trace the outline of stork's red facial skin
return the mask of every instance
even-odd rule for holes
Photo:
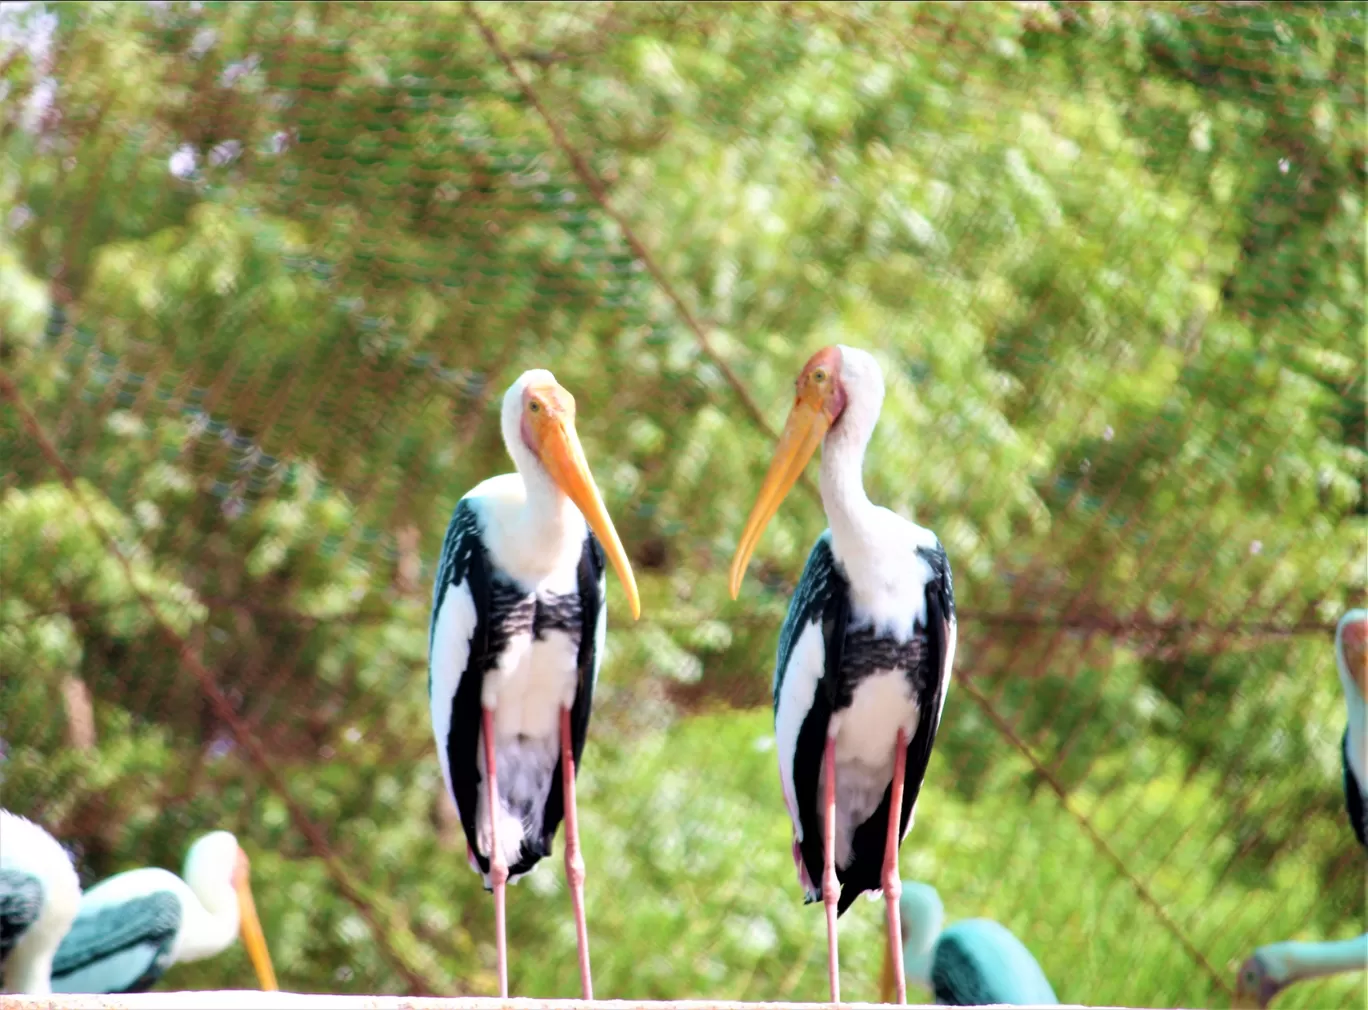
[[[808,360],[795,383],[796,395],[796,404],[801,402],[825,414],[830,424],[834,424],[846,407],[847,398],[841,375],[842,360],[839,347],[832,345],[817,352]]]
[[[1345,662],[1351,676],[1362,691],[1368,694],[1368,621],[1358,620],[1346,624],[1341,631],[1341,646]]]
[[[559,385],[544,383],[528,386],[523,393],[523,408],[520,429],[524,443],[536,456],[541,457],[544,430],[548,423],[574,423],[576,406],[573,395]]]

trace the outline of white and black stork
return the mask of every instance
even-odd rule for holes
[[[759,496],[741,535],[730,571],[730,593],[735,600],[750,558],[765,527],[821,443],[820,493],[829,524],[812,549],[780,634],[774,682],[775,724],[782,787],[794,829],[793,855],[808,902],[824,899],[827,919],[831,999],[840,1001],[836,920],[862,892],[883,890],[898,1003],[907,1001],[899,918],[898,849],[909,829],[942,714],[956,645],[956,625],[950,564],[936,534],[868,500],[862,481],[862,463],[882,407],[885,386],[877,361],[867,352],[838,344],[821,350],[806,363],[796,382],[796,398]]]
[[[589,725],[591,702],[606,636],[605,552],[622,582],[634,620],[641,608],[632,569],[589,469],[575,427],[575,400],[547,370],[522,373],[504,395],[501,413],[502,440],[518,471],[484,480],[458,502],[446,533],[435,580],[430,630],[429,693],[432,722],[441,769],[465,830],[470,863],[494,894],[500,995],[508,996],[504,889],[548,855],[562,816],[566,822],[565,864],[575,918],[583,996],[593,998],[583,894],[584,866],[579,846],[574,784]]]
[[[1358,844],[1368,850],[1368,725],[1368,610],[1354,609],[1342,616],[1335,631],[1335,658],[1346,709],[1346,727],[1341,744],[1342,774],[1347,818]],[[1368,934],[1347,939],[1321,942],[1285,941],[1260,946],[1242,965],[1237,979],[1236,1006],[1265,1008],[1280,991],[1298,981],[1348,972],[1368,970]]]

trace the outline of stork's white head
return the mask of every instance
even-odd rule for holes
[[[576,407],[574,398],[545,368],[525,371],[511,386],[504,396],[501,413],[501,427],[506,449],[525,480],[544,476],[573,502],[597,537],[621,581],[634,619],[640,615],[640,602],[632,568],[592,475],[575,428]]]
[[[729,586],[732,599],[737,597],[747,564],[765,528],[821,443],[827,439],[866,443],[881,411],[885,387],[879,363],[868,352],[843,345],[831,345],[815,353],[805,364],[795,383],[795,400],[755,504],[742,531],[730,571]]]
[[[1346,692],[1351,685],[1357,687],[1360,699],[1368,699],[1368,610],[1356,609],[1348,612],[1341,619],[1336,628],[1335,650],[1337,664]]]
[[[264,991],[277,991],[278,985],[250,887],[250,865],[247,855],[240,847],[234,835],[227,831],[215,831],[201,837],[188,849],[183,879],[208,910],[215,913],[224,901],[236,902],[242,940]]]

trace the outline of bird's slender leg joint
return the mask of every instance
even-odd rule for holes
[[[896,740],[882,883],[886,906],[888,945],[893,973],[896,1002],[901,1005],[907,1002],[899,905],[902,890],[899,869],[899,844],[901,836],[901,811],[904,793],[906,760],[906,731],[899,727]]]
[[[483,734],[486,770],[487,805],[490,822],[490,877],[494,892],[497,964],[501,998],[508,998],[508,982],[505,903],[508,868],[498,841],[497,814],[498,793],[493,718],[493,710],[484,707],[483,714]]]
[[[835,866],[835,739],[828,736],[824,759],[825,771],[823,869],[822,890],[826,914],[829,950],[829,975],[831,999],[833,1003],[840,1003],[839,965],[837,919],[839,892]]]
[[[569,885],[575,919],[583,1000],[593,1000],[593,994],[584,895],[585,866],[580,850],[578,830],[575,785],[576,778],[571,725],[571,710],[567,707],[561,707],[561,724],[562,763],[566,834],[565,860],[567,881]]]

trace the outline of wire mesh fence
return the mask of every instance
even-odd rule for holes
[[[579,787],[597,990],[622,998],[817,999],[825,994],[823,924],[794,881],[768,701],[777,629],[822,515],[814,481],[790,498],[766,534],[739,602],[722,577],[805,358],[838,340],[879,354],[889,390],[865,475],[871,498],[936,530],[953,562],[961,631],[955,680],[903,869],[939,888],[950,918],[991,916],[1027,942],[1066,1003],[1201,1007],[1228,1003],[1235,966],[1260,943],[1364,931],[1364,862],[1344,823],[1338,752],[1345,716],[1333,665],[1333,622],[1364,599],[1363,7],[1352,4],[221,4],[32,5],[0,7],[0,345],[3,442],[0,757],[4,805],[39,820],[75,851],[85,884],[130,865],[177,866],[196,833],[223,826],[244,841],[282,985],[299,991],[482,994],[493,991],[492,912],[443,789],[426,712],[427,630],[436,555],[454,502],[483,478],[507,470],[496,405],[523,369],[547,366],[576,397],[585,449],[640,581],[644,616],[634,625],[610,587],[610,635]],[[512,992],[546,997],[578,994],[573,928],[559,866],[543,866],[509,895]],[[848,999],[877,999],[882,920],[862,902],[841,922]],[[245,955],[176,967],[170,988],[245,985]],[[1291,989],[1279,1006],[1355,1005],[1361,978]]]

